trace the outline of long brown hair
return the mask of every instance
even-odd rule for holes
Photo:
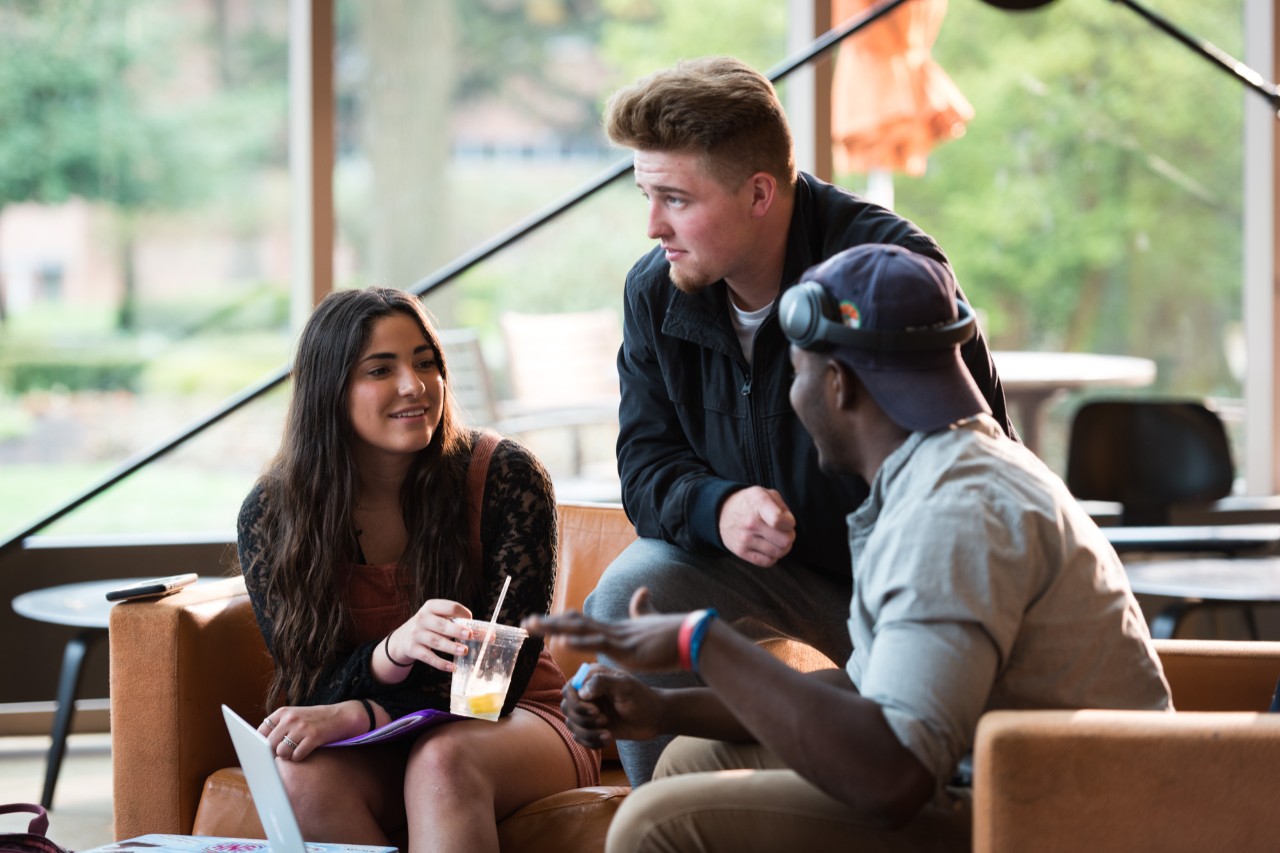
[[[294,386],[280,449],[261,480],[264,502],[262,564],[267,614],[272,623],[276,670],[271,695],[286,702],[302,702],[318,688],[323,671],[350,652],[348,605],[339,584],[342,569],[354,560],[359,550],[353,513],[358,489],[358,473],[351,447],[354,434],[348,407],[349,376],[379,319],[398,313],[415,319],[433,350],[446,386],[441,421],[428,447],[418,453],[401,489],[400,504],[409,539],[396,571],[406,619],[428,598],[446,598],[472,605],[481,587],[480,579],[467,570],[467,531],[464,493],[471,438],[461,426],[449,392],[447,363],[439,338],[418,298],[395,289],[370,288],[335,292],[325,297],[313,312],[300,337],[292,370]]]

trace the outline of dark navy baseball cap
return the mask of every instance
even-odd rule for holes
[[[932,432],[962,419],[991,410],[960,356],[960,345],[977,334],[972,308],[957,299],[957,286],[948,266],[896,245],[868,244],[845,250],[807,271],[798,283],[784,292],[779,311],[784,332],[792,343],[806,350],[825,351],[852,367],[872,397],[893,421],[908,430]]]

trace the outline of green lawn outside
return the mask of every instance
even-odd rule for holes
[[[239,470],[222,471],[158,462],[122,481],[43,530],[38,535],[146,534],[211,533],[233,535],[238,507],[252,485],[254,475]],[[7,539],[102,479],[112,468],[108,465],[7,465],[0,467],[0,539]]]

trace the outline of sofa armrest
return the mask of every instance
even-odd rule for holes
[[[974,764],[974,852],[979,853],[1163,850],[1272,850],[1275,845],[1275,768],[1280,765],[1280,715],[1245,713],[1178,713],[1084,710],[1080,711],[1002,711],[985,714],[977,729]]]
[[[582,502],[561,502],[557,504],[559,538],[558,569],[550,612],[558,614],[570,610],[581,610],[586,597],[594,589],[605,569],[621,552],[637,538],[634,528],[619,504],[594,504]],[[551,637],[547,643],[548,649],[566,675],[571,678],[581,663],[595,661],[595,653],[584,653],[571,648],[564,637]]]
[[[189,588],[159,600],[122,603],[112,609],[109,628],[111,719],[114,792],[114,835],[118,839],[149,833],[190,833],[205,778],[219,768],[237,763],[219,707],[223,702],[250,721],[261,719],[272,667],[240,577]]]
[[[1280,676],[1280,642],[1203,640],[1154,640],[1154,644],[1171,689],[1175,708],[1180,711],[1264,711],[1268,709]]]

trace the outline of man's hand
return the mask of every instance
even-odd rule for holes
[[[723,544],[731,553],[756,566],[771,567],[790,551],[794,542],[796,519],[776,490],[753,486],[735,492],[728,497],[720,509],[719,530]]]
[[[521,625],[532,634],[545,636],[556,635],[565,637],[568,645],[578,651],[602,652],[627,670],[642,672],[666,672],[680,669],[678,642],[679,630],[685,614],[666,615],[657,613],[650,604],[648,589],[641,586],[633,595],[630,603],[631,619],[615,623],[598,622],[575,610],[568,611],[560,615],[528,616]]]
[[[711,690],[702,687],[666,690],[650,688],[626,672],[593,663],[582,680],[576,675],[562,690],[562,708],[576,740],[592,748],[613,739],[644,740],[659,734],[684,734],[711,739],[741,740],[752,736]],[[601,623],[573,610],[557,616],[528,616],[521,623],[532,635],[559,635],[574,650],[602,652],[624,669],[635,672],[662,672],[680,670],[679,633],[687,614],[659,614],[651,607],[648,589],[641,586],[633,595],[630,604],[631,618],[617,623]],[[734,634],[731,626],[722,626],[724,633]],[[767,660],[776,660],[762,652]],[[755,645],[743,640],[753,650]]]
[[[589,748],[599,748],[613,739],[644,740],[659,734],[658,723],[663,713],[663,701],[660,694],[625,672],[598,664],[593,664],[580,690],[575,690],[571,682],[565,684],[561,706],[568,725],[576,740]]]

